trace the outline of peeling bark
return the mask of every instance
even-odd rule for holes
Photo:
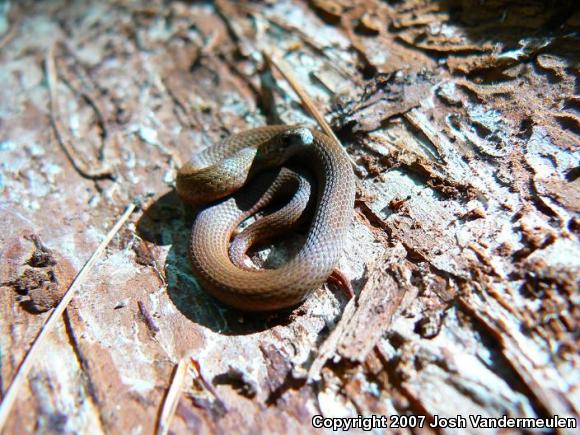
[[[177,433],[249,432],[313,432],[312,416],[425,415],[426,425],[440,417],[479,415],[489,417],[578,417],[580,402],[577,379],[580,265],[579,102],[577,84],[580,79],[580,10],[574,1],[494,0],[306,1],[112,2],[6,2],[0,11],[0,218],[4,230],[0,235],[0,398],[47,314],[26,311],[22,295],[33,300],[37,311],[50,310],[127,202],[139,199],[142,209],[131,224],[120,233],[68,309],[61,326],[45,344],[45,357],[37,361],[5,428],[6,433],[42,432],[153,433],[175,364],[183,358],[192,361],[170,430]],[[268,68],[260,52],[277,50],[334,129],[357,167],[355,219],[340,267],[352,283],[357,297],[348,301],[326,284],[295,310],[256,316],[229,310],[204,293],[192,275],[186,255],[191,216],[173,193],[176,168],[191,154],[233,133],[278,119],[286,123],[313,123],[282,76]],[[259,258],[281,256],[278,246],[264,247]],[[421,431],[452,433],[456,430],[426,427]]]

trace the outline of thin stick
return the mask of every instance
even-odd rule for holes
[[[183,358],[176,366],[171,384],[165,398],[157,429],[157,435],[166,435],[169,429],[173,417],[178,404],[182,389],[183,383],[188,365]]]
[[[301,100],[305,108],[318,123],[324,132],[338,143],[340,144],[340,142],[322,115],[315,106],[308,95],[299,84],[297,80],[291,72],[289,68],[284,61],[274,54],[268,54],[264,52],[264,55],[271,64],[275,66],[284,78],[291,86]]]
[[[264,51],[263,55],[269,63],[275,66],[276,68],[296,93],[302,102],[304,107],[317,122],[322,130],[338,144],[341,145],[341,143],[334,133],[322,114],[318,110],[306,92],[299,84],[297,80],[290,71],[290,69],[283,60],[273,53],[269,54]],[[347,155],[355,171],[358,171],[358,167],[349,155]]]
[[[52,312],[38,334],[28,352],[22,361],[0,405],[0,434],[4,427],[10,411],[18,395],[19,390],[30,372],[34,360],[40,349],[46,336],[53,330],[56,323],[60,320],[63,313],[87,275],[112,239],[135,209],[135,204],[130,204],[89,259],[82,268],[70,286],[57,306]]]
[[[361,85],[358,79],[356,78],[347,71],[338,65],[338,59],[330,56],[324,46],[320,45],[316,42],[305,32],[299,28],[288,23],[283,19],[275,15],[267,16],[262,15],[245,5],[240,5],[241,8],[244,8],[261,17],[271,23],[283,29],[291,34],[296,35],[308,46],[331,62],[327,65],[333,69],[344,78],[349,80],[359,86]]]
[[[56,63],[54,57],[54,48],[50,48],[47,54],[45,63],[46,71],[46,75],[48,87],[50,120],[57,140],[67,157],[76,171],[82,176],[89,179],[98,179],[111,177],[112,173],[112,169],[106,165],[94,170],[90,169],[86,163],[80,159],[77,160],[78,153],[73,148],[68,138],[63,134],[64,128],[62,128],[60,121],[57,92],[58,84],[58,76],[56,68]]]
[[[3,34],[0,38],[0,50],[1,50],[7,45],[11,42],[16,35],[20,27],[20,20],[16,21],[18,22],[13,23],[8,31]]]

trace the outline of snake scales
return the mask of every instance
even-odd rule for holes
[[[196,216],[192,229],[189,255],[194,272],[206,291],[226,304],[247,311],[266,311],[292,306],[304,300],[310,292],[322,285],[335,267],[342,250],[347,228],[352,218],[355,190],[354,174],[348,157],[340,145],[326,135],[316,130],[302,126],[277,125],[252,129],[232,136],[222,142],[194,155],[191,160],[180,168],[177,175],[177,192],[182,200],[195,206],[203,206]],[[304,243],[298,253],[279,268],[256,270],[243,265],[242,258],[249,247],[257,240],[282,233],[298,224],[306,207],[311,188],[308,180],[297,171],[282,168],[269,187],[262,173],[266,170],[280,167],[290,161],[305,166],[314,174],[317,185],[314,212]],[[291,198],[282,208],[258,220],[235,237],[235,232],[242,221],[281,197]],[[243,193],[247,188],[231,197],[244,185],[249,186],[249,194]]]

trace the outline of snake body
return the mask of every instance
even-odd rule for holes
[[[302,126],[277,125],[252,129],[235,135],[193,156],[191,160],[180,168],[177,175],[177,192],[184,202],[203,207],[196,216],[192,229],[189,255],[194,273],[206,291],[224,303],[244,311],[268,311],[292,306],[301,302],[315,289],[324,283],[334,268],[342,252],[346,231],[352,219],[355,190],[354,174],[348,157],[340,145],[326,135],[316,130]],[[275,269],[254,270],[242,267],[230,257],[229,247],[239,223],[276,196],[276,189],[258,190],[247,197],[241,192],[231,196],[246,184],[260,185],[260,173],[267,169],[280,167],[290,160],[306,167],[316,176],[317,194],[313,217],[304,243],[298,253],[286,263]],[[283,208],[272,216],[272,233],[279,232],[292,226],[303,207],[294,205]],[[279,175],[276,181],[290,179],[287,172]],[[264,232],[267,224],[255,229],[254,234]]]

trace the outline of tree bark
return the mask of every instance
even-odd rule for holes
[[[580,11],[573,1],[392,1],[360,0],[168,2],[102,1],[5,2],[0,21],[0,242],[0,397],[5,393],[35,335],[76,274],[127,204],[138,200],[142,208],[115,239],[63,316],[62,326],[47,339],[6,425],[5,432],[153,433],[177,362],[185,358],[190,365],[170,428],[174,433],[256,432],[272,433],[316,432],[311,418],[386,415],[405,432],[463,432],[441,426],[441,417],[578,417],[578,311],[580,207],[579,152]],[[265,315],[243,314],[215,302],[196,282],[186,258],[191,215],[173,193],[176,168],[192,154],[233,133],[272,122],[315,124],[283,77],[263,61],[262,50],[281,57],[331,125],[354,162],[358,181],[354,220],[339,268],[351,280],[357,296],[349,301],[328,283],[297,309]],[[259,250],[255,260],[284,257],[284,243]],[[422,430],[417,423],[392,416],[425,416]],[[468,422],[467,432],[489,432]]]

